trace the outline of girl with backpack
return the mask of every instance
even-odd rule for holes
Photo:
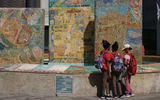
[[[114,94],[114,98],[119,98],[117,97],[121,98],[122,97],[122,93],[121,82],[119,79],[120,79],[120,75],[123,69],[123,62],[122,55],[116,51],[118,51],[118,42],[115,42],[112,46],[112,50],[113,60],[114,58],[112,65],[111,64],[112,74],[113,88]],[[117,91],[117,90],[117,86],[119,91],[119,97]]]
[[[104,49],[105,50],[101,51],[101,55],[103,52],[103,56],[104,66],[101,70],[102,74],[102,81],[103,79],[102,88],[102,94],[101,98],[103,99],[107,98],[105,99],[110,99],[111,97],[109,89],[109,82],[111,78],[110,65],[111,58],[111,54],[108,53],[108,52],[110,49],[110,45],[111,45],[108,41],[104,40],[103,39],[102,44]],[[105,94],[106,91],[106,96]]]
[[[130,65],[132,57],[130,56],[132,55],[131,52],[132,49],[130,45],[129,44],[125,44],[123,49],[121,49],[125,52],[124,61],[125,68],[127,69],[127,73],[125,77],[125,85],[126,89],[125,93],[126,93],[125,97],[130,97],[135,95],[132,89],[130,84],[131,78],[131,73],[130,75],[131,70],[130,72],[131,65]]]

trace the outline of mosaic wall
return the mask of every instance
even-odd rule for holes
[[[43,42],[44,34],[44,11],[41,9],[27,9],[3,8],[4,9],[0,9],[0,65],[14,64],[21,63],[28,63],[32,64],[37,63],[42,63],[43,56],[44,40]]]
[[[141,63],[142,61],[142,52],[141,48],[142,44],[142,13],[142,0],[97,0],[96,3],[96,25],[95,44],[95,56],[97,56],[103,48],[102,49],[101,42],[104,38],[105,39],[112,43],[113,43],[116,41],[118,41],[120,45],[119,50],[121,52],[122,52],[123,44],[128,43],[133,47],[133,51],[136,56],[138,63]]]
[[[51,58],[51,62],[58,63],[92,63],[94,60],[94,4],[93,0],[50,0],[50,46]]]
[[[94,0],[49,0],[49,6],[50,8],[61,7],[92,7],[90,8],[94,9]]]

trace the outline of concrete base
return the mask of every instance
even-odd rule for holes
[[[145,56],[147,55],[143,56],[142,60],[143,58],[143,61],[149,61],[156,62],[160,62],[160,56]]]
[[[56,95],[55,90],[55,76],[59,74],[53,74],[33,73],[29,73],[9,72],[0,72],[0,94],[5,95],[25,96],[58,96]],[[73,94],[67,95],[68,96],[97,96],[97,94],[99,94],[101,90],[101,74],[99,73],[93,73],[89,74],[69,74],[73,76]],[[132,79],[131,84],[132,82],[132,86],[136,94],[145,94],[156,93],[160,92],[160,73],[145,73],[143,74],[136,74],[136,76],[133,76]],[[63,95],[57,95],[60,96],[67,96],[62,94]]]

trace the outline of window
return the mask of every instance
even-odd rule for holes
[[[0,7],[14,8],[22,8],[26,7],[26,0],[0,0]],[[33,1],[34,1],[35,0],[33,0]]]
[[[160,30],[156,30],[158,29],[157,26],[158,25],[157,22],[157,6],[156,1],[158,0],[152,0],[152,2],[149,0],[143,0],[143,30],[142,37],[143,43],[145,50],[145,55],[159,55],[160,49],[160,43],[158,46],[158,42],[160,42],[158,39],[160,36],[158,35],[160,32]]]

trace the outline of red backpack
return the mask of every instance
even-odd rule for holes
[[[136,60],[133,54],[129,54],[130,58],[130,62],[128,71],[129,75],[131,75],[132,76],[136,74],[137,69],[137,65]]]

